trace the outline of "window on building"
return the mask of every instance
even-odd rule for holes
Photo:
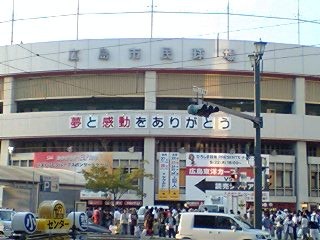
[[[320,157],[320,143],[312,142],[308,143],[307,144],[307,156],[314,157]]]
[[[72,149],[72,152],[128,152],[130,147],[136,152],[143,152],[143,140],[114,139],[102,138],[97,139],[77,139],[76,141],[72,140],[58,139],[60,140],[43,139],[31,140],[25,139],[21,140],[17,140],[12,143],[15,148],[15,153],[40,152],[65,152],[69,150],[67,149]]]
[[[70,99],[57,99],[35,100],[21,101],[17,101],[17,112],[33,112],[64,111],[87,110],[140,110],[144,109],[144,98],[137,97],[127,98],[124,97],[120,98],[98,98],[94,97],[92,98]]]
[[[254,112],[254,100],[222,99],[205,99],[205,101],[211,102],[228,108],[243,112]],[[156,110],[186,110],[188,106],[192,103],[190,98],[176,98],[172,97],[170,98],[162,97],[157,98],[157,103]],[[261,109],[262,113],[270,113],[272,108],[272,113],[276,113],[291,114],[292,112],[292,102],[265,101],[261,101]]]
[[[309,195],[312,197],[320,197],[320,164],[309,164]]]
[[[294,168],[293,163],[286,163],[279,162],[275,163],[270,163],[270,170],[269,187],[269,191],[271,196],[292,196],[294,195],[293,182],[294,171],[293,170]]]
[[[309,115],[320,116],[320,104],[306,104],[306,115]]]
[[[157,139],[156,152],[194,152],[217,153],[247,153],[254,156],[254,144],[253,140],[236,140],[230,139],[226,140],[208,139],[204,138],[198,139],[187,139],[182,141],[178,139],[169,138],[167,139]],[[262,154],[272,154],[283,155],[294,155],[294,143],[290,142],[278,141],[263,141],[261,148]]]
[[[123,173],[125,174],[130,173],[136,169],[140,168],[140,161],[135,159],[126,160],[122,159],[114,159],[113,162],[113,168],[115,169],[121,167],[123,168]],[[142,180],[134,180],[133,182],[132,180],[132,185],[135,186],[139,186],[139,184],[142,188]],[[128,193],[133,193],[135,192],[130,190]]]

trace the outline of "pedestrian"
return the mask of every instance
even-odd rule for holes
[[[309,222],[306,214],[305,213],[302,215],[301,224],[302,233],[301,236],[302,234],[301,238],[303,239],[307,239],[309,231],[308,222]]]
[[[128,230],[129,224],[128,225],[129,219],[128,213],[127,209],[123,209],[121,214],[120,217],[120,234],[122,235],[126,235],[128,234]]]
[[[298,218],[296,213],[294,213],[292,218],[293,224],[293,232],[294,240],[298,239],[297,238],[298,224]]]
[[[107,211],[106,212],[106,217],[105,215],[106,221],[106,228],[107,228],[111,227],[109,226],[113,224],[113,215],[109,210]]]
[[[310,218],[309,222],[309,226],[310,238],[311,236],[313,240],[319,240],[319,230],[318,217],[315,211],[313,211]]]
[[[290,214],[289,213],[283,223],[284,229],[284,240],[287,240],[289,235],[290,237],[291,238],[289,239],[294,240],[294,232],[293,234],[294,228],[294,224],[292,220],[292,215]]]
[[[101,226],[106,227],[106,209],[103,208],[100,212],[101,213],[100,218],[100,224]]]
[[[166,223],[166,229],[168,233],[168,237],[171,238],[171,237],[175,238],[175,230],[176,220],[172,215],[172,214],[169,210],[168,213],[165,223]]]
[[[86,211],[87,217],[90,219],[92,219],[93,214],[92,210],[88,207],[87,206]]]
[[[265,212],[264,215],[262,222],[262,224],[263,230],[268,231],[266,232],[271,233],[271,229],[273,224],[272,220],[271,220],[269,212]]]
[[[114,218],[113,216],[114,221],[114,225],[118,227],[120,224],[120,218],[121,214],[119,210],[120,209],[115,209],[114,214]]]
[[[160,208],[159,211],[158,215],[159,231],[159,237],[166,237],[166,227],[165,223],[166,217],[166,213],[163,208]]]
[[[146,214],[144,223],[144,227],[146,231],[144,232],[146,232],[146,236],[152,236],[153,234],[153,228],[154,218],[152,213],[152,209],[151,212],[149,209],[149,213]]]
[[[98,225],[100,225],[101,215],[100,211],[98,207],[96,207],[93,212],[93,214],[92,218],[94,223]]]
[[[281,240],[282,239],[283,225],[284,220],[280,211],[278,211],[276,215],[275,222],[276,234],[277,240]]]
[[[137,227],[138,215],[136,209],[133,208],[133,210],[132,208],[129,216],[129,223],[130,235],[134,235],[135,227],[136,225]]]

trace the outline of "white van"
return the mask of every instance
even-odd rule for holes
[[[269,233],[263,230],[255,229],[249,224],[243,221],[239,216],[222,213],[193,212],[188,212],[186,213],[182,213],[179,222],[178,231],[176,235],[176,239],[185,240],[242,240],[271,240],[271,237]]]
[[[147,211],[146,206],[142,206],[138,209],[137,213],[138,215],[138,225],[143,225],[144,221],[144,217],[146,212]],[[153,209],[157,208],[158,209],[163,208],[161,209],[168,210],[169,208],[169,206],[161,205],[153,205],[155,206],[150,205],[149,207],[148,205],[148,209],[153,208]]]

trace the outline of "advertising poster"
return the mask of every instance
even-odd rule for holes
[[[112,172],[113,164],[113,160],[112,153],[100,152],[35,152],[33,162],[33,167],[38,168],[51,168],[71,170],[71,171],[80,172],[84,169],[88,169],[93,165],[100,165],[108,167]]]
[[[170,167],[169,162],[169,152],[160,152],[159,161],[159,168],[158,191],[158,196],[159,200],[168,200],[169,198],[169,171]]]
[[[208,195],[215,196],[223,196],[227,197],[234,196],[245,196],[247,201],[252,201],[254,194],[254,157],[249,158],[244,154],[216,153],[186,153],[186,199],[195,201],[203,199]],[[269,155],[262,155],[262,162],[263,170],[262,174],[263,180],[269,173]],[[263,201],[269,201],[269,194],[266,181],[263,181],[263,186],[266,187],[263,192]]]

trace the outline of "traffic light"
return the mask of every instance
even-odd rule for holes
[[[219,107],[205,104],[192,104],[188,106],[188,113],[193,115],[205,117],[209,117],[211,113],[217,112],[219,111]]]
[[[265,174],[264,177],[263,181],[262,184],[263,182],[262,189],[265,190],[269,190],[269,189],[272,184],[272,182],[270,181],[272,177],[272,175],[270,174]]]
[[[231,175],[230,173],[231,183],[233,187],[236,187],[238,185],[239,181],[239,177],[237,173],[232,173]]]

